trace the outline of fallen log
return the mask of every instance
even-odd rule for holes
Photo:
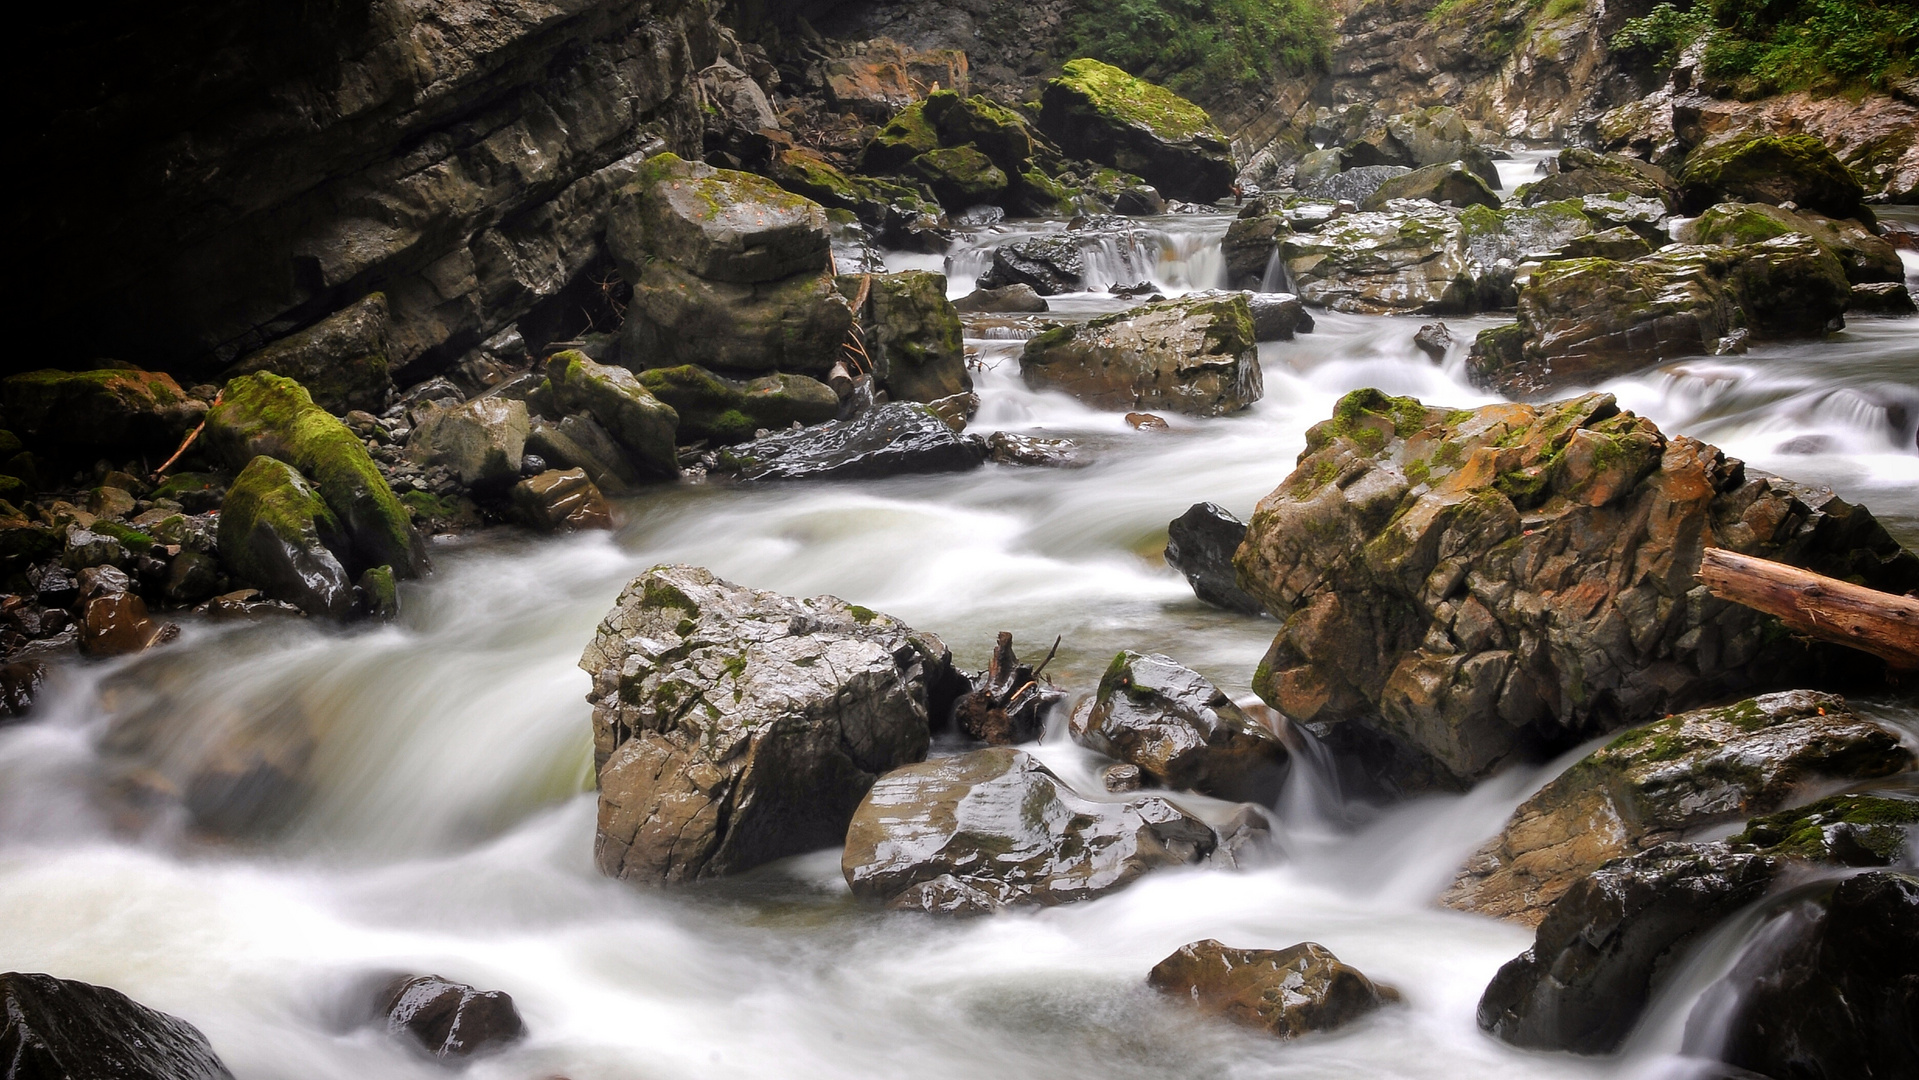
[[[1704,552],[1697,579],[1715,596],[1772,615],[1795,632],[1861,650],[1884,659],[1895,672],[1919,671],[1919,599],[1882,592],[1780,563],[1711,547]]]

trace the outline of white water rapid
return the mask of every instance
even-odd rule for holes
[[[1195,501],[1212,500],[1243,516],[1286,476],[1310,426],[1346,391],[1366,385],[1460,407],[1494,400],[1463,381],[1463,344],[1494,319],[1447,319],[1461,345],[1435,366],[1410,341],[1423,320],[1316,313],[1316,332],[1261,348],[1266,398],[1244,414],[1148,432],[1019,382],[1016,340],[979,340],[981,411],[973,427],[1075,438],[1096,461],[1082,471],[988,467],[973,473],[841,484],[667,487],[631,503],[623,532],[556,540],[500,536],[436,547],[437,574],[407,589],[395,626],[335,630],[307,624],[189,625],[182,641],[137,659],[61,665],[33,720],[0,729],[0,966],[105,984],[197,1024],[241,1080],[362,1080],[446,1075],[347,1014],[356,986],[382,971],[430,972],[511,994],[528,1022],[529,1038],[464,1070],[474,1080],[731,1080],[1167,1078],[1433,1080],[1688,1076],[1683,1021],[1761,918],[1705,947],[1623,1054],[1599,1059],[1518,1051],[1478,1031],[1473,1007],[1492,973],[1531,942],[1525,929],[1435,907],[1431,897],[1550,770],[1514,770],[1461,797],[1430,797],[1380,810],[1345,804],[1306,753],[1280,805],[1279,864],[1246,872],[1160,871],[1108,899],[960,922],[873,911],[850,900],[833,850],[797,858],[723,884],[643,893],[595,873],[586,675],[574,663],[624,581],[660,561],[697,562],[734,581],[793,594],[832,593],[938,633],[973,665],[1005,628],[1028,650],[1065,638],[1050,674],[1083,691],[1119,647],[1166,652],[1242,696],[1275,624],[1206,608],[1158,558],[1167,522]],[[1671,433],[1701,435],[1757,467],[1831,486],[1872,508],[1907,544],[1919,544],[1919,320],[1861,320],[1833,340],[1674,363],[1603,387]],[[1210,936],[1246,948],[1318,941],[1406,998],[1337,1033],[1284,1043],[1196,1018],[1149,993],[1144,973],[1181,944]],[[204,753],[206,732],[296,715],[312,724],[311,795],[271,836],[243,843],[196,840],[175,823],[107,813],[99,789],[142,782],[122,742],[145,730],[151,766]],[[1218,285],[1223,215],[1142,221],[1137,245],[1094,252],[1089,279],[1152,280],[1168,293]],[[1011,223],[966,235],[950,259],[954,294],[967,292],[993,243],[1060,224]],[[1089,779],[1087,757],[1054,733],[1038,752],[1071,780]],[[1864,711],[1919,731],[1911,705],[1865,701]],[[1123,302],[1092,293],[1060,300],[1061,310],[1116,310]]]

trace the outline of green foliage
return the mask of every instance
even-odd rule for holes
[[[1335,37],[1333,12],[1327,0],[1082,0],[1066,22],[1064,41],[1072,56],[1091,56],[1182,92],[1214,90],[1266,80],[1279,73],[1305,74],[1327,70]]]
[[[1845,92],[1880,89],[1915,72],[1914,53],[1919,44],[1919,7],[1906,0],[1713,0],[1692,4],[1661,3],[1644,17],[1630,19],[1611,42],[1614,49],[1641,51],[1668,65],[1682,50],[1703,39],[1706,43],[1703,66],[1707,75],[1731,82],[1742,93],[1751,95],[1798,90]]]
[[[1616,51],[1636,51],[1655,57],[1658,66],[1669,66],[1675,62],[1680,53],[1712,28],[1712,19],[1706,12],[1689,8],[1680,8],[1671,3],[1660,3],[1645,16],[1629,19],[1624,26],[1611,40],[1610,45]]]

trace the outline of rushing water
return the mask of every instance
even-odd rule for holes
[[[1765,921],[1757,912],[1701,948],[1625,1053],[1605,1060],[1517,1051],[1478,1032],[1473,1007],[1492,972],[1530,942],[1524,929],[1434,907],[1430,898],[1552,768],[1508,771],[1471,793],[1376,809],[1345,805],[1307,746],[1281,805],[1277,863],[1255,871],[1163,871],[1096,902],[955,923],[868,910],[849,899],[834,850],[795,858],[735,881],[648,894],[600,878],[592,868],[587,681],[576,657],[625,580],[659,561],[698,562],[737,582],[797,594],[832,593],[939,633],[971,664],[1003,628],[1034,652],[1063,635],[1055,677],[1083,692],[1116,648],[1166,651],[1241,695],[1274,624],[1205,608],[1158,558],[1167,520],[1205,499],[1244,514],[1288,473],[1306,432],[1344,391],[1367,385],[1460,407],[1493,400],[1463,382],[1463,345],[1437,366],[1410,344],[1420,320],[1318,314],[1316,333],[1261,348],[1267,397],[1245,414],[1142,433],[1060,396],[1029,393],[1017,378],[1017,340],[978,338],[979,428],[1074,438],[1096,462],[1080,471],[988,467],[972,474],[782,487],[680,486],[631,502],[622,532],[547,541],[496,537],[439,545],[435,577],[406,589],[398,625],[344,631],[297,623],[189,627],[182,641],[142,658],[61,667],[34,721],[0,730],[0,965],[107,984],[198,1024],[242,1080],[442,1075],[352,1017],[350,1003],[379,972],[430,971],[514,995],[530,1038],[469,1068],[473,1078],[1209,1077],[1366,1078],[1682,1077],[1686,1015]],[[1919,320],[1860,322],[1835,340],[1672,364],[1604,387],[1667,430],[1705,437],[1761,468],[1829,484],[1870,506],[1909,543],[1919,540]],[[1285,1044],[1196,1018],[1147,992],[1144,972],[1180,944],[1204,937],[1269,948],[1312,939],[1405,994],[1406,1002],[1336,1033]],[[220,844],[195,837],[164,813],[137,815],[101,794],[164,788],[216,751],[219,733],[245,727],[307,733],[308,797],[265,838]],[[1134,240],[1089,251],[1089,284],[1150,278],[1168,293],[1217,284],[1223,216],[1141,221]],[[1060,227],[1018,222],[967,233],[951,256],[954,293],[969,289],[991,244]],[[1094,763],[1055,729],[1037,751],[1069,781],[1090,784]],[[1092,293],[1060,300],[1060,311],[1115,310],[1122,302]],[[1912,707],[1876,702],[1870,712],[1919,731]],[[1492,319],[1449,319],[1461,343]]]

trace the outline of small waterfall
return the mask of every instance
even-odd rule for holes
[[[1280,252],[1279,246],[1275,245],[1270,254],[1260,280],[1259,291],[1264,293],[1295,292],[1293,283]]]

